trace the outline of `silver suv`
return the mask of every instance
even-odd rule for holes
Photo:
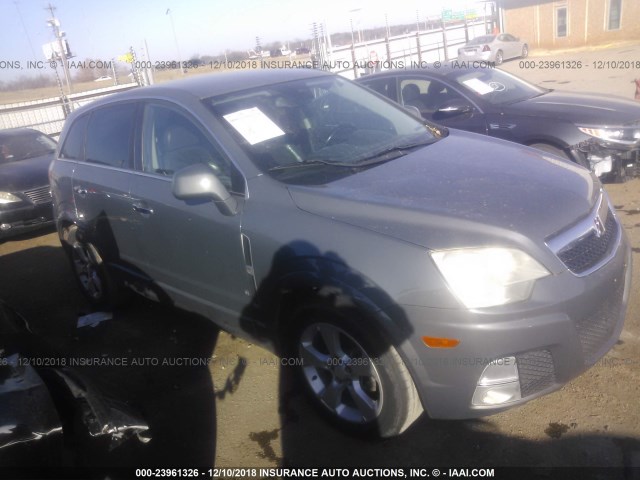
[[[203,314],[228,331],[255,339],[296,361],[301,379],[320,408],[345,429],[371,430],[384,437],[401,433],[425,410],[431,417],[457,419],[491,414],[551,392],[592,365],[614,345],[623,326],[631,275],[630,247],[615,213],[598,180],[587,170],[562,159],[523,146],[424,123],[391,102],[341,77],[313,70],[232,72],[189,79],[115,95],[74,112],[67,120],[50,174],[58,231],[84,294],[97,305],[114,305],[131,289],[151,299]]]

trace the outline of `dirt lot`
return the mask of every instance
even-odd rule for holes
[[[290,367],[280,366],[277,358],[255,345],[217,331],[208,321],[139,300],[115,314],[113,319],[92,328],[76,328],[77,316],[90,310],[78,294],[69,267],[54,233],[47,232],[0,243],[0,297],[31,319],[31,328],[56,350],[72,357],[113,357],[170,359],[174,366],[148,365],[121,367],[91,367],[100,386],[138,409],[150,424],[153,439],[148,445],[115,450],[100,462],[133,466],[183,467],[213,465],[224,467],[315,465],[332,467],[415,466],[438,468],[528,466],[640,467],[640,321],[639,268],[634,269],[632,293],[625,328],[616,347],[590,370],[559,391],[508,412],[473,421],[444,422],[422,418],[400,438],[382,441],[365,440],[344,436],[325,423],[291,381]],[[640,77],[640,70],[607,72],[589,79],[585,73],[536,71],[530,72],[534,82],[560,83],[563,88],[617,93],[628,98],[632,96],[631,78]],[[633,245],[635,265],[640,265],[640,178],[621,185],[605,185]],[[640,46],[626,46],[619,50],[564,53],[570,58],[628,56],[640,59]],[[600,478],[638,478],[639,470],[593,471]],[[506,68],[528,78],[515,62],[507,63]]]

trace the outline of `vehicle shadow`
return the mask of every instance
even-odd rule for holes
[[[21,233],[17,235],[13,235],[4,237],[0,237],[0,245],[4,243],[18,242],[43,236],[52,233],[56,231],[56,228],[54,224],[35,228],[32,231]]]
[[[282,426],[279,435],[282,445],[282,455],[278,465],[287,467],[364,468],[427,468],[429,473],[435,468],[444,471],[455,468],[528,467],[503,478],[573,478],[577,471],[571,471],[566,467],[583,467],[579,472],[579,478],[640,478],[637,459],[640,452],[640,439],[602,433],[577,434],[572,431],[574,427],[560,423],[552,423],[541,433],[538,441],[501,433],[489,417],[477,420],[443,421],[432,420],[424,416],[401,436],[389,439],[360,438],[343,434],[327,426],[315,413],[307,401],[295,391],[287,390],[280,395],[287,407],[283,409]]]
[[[77,405],[59,408],[64,430],[64,457],[59,459],[62,466],[107,469],[111,478],[126,476],[131,472],[120,468],[179,468],[210,467],[214,464],[216,447],[216,425],[215,390],[209,370],[209,363],[217,341],[219,331],[211,321],[179,310],[167,304],[158,304],[137,297],[125,308],[111,312],[93,326],[78,327],[78,317],[92,311],[77,291],[71,269],[62,248],[42,246],[0,256],[0,296],[27,319],[25,330],[29,331],[29,347],[23,349],[24,355],[37,362],[47,362],[54,370],[74,372],[89,383],[91,391],[98,392],[98,402],[116,403],[136,413],[136,418],[141,419],[144,431],[141,437],[122,435],[116,431],[91,437],[86,430],[93,420]],[[118,414],[108,410],[105,418],[120,421]],[[101,432],[107,432],[111,428],[106,421]],[[60,392],[46,382],[54,394]],[[37,461],[32,460],[28,466],[37,466]],[[5,337],[4,342],[11,342],[13,337]]]

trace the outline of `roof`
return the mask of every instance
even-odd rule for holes
[[[200,99],[273,84],[325,75],[331,75],[326,72],[310,69],[263,69],[259,70],[236,70],[229,72],[223,72],[201,75],[131,90],[120,95],[134,98],[138,98],[158,95],[165,95],[178,92],[187,93]]]
[[[125,92],[109,95],[73,111],[68,118],[72,119],[79,115],[98,106],[124,100],[130,100],[156,98],[173,99],[187,103],[204,99],[214,96],[301,79],[335,75],[321,70],[301,68],[302,69],[278,69],[238,70],[199,75],[154,85],[131,89]]]
[[[19,128],[4,129],[0,130],[0,138],[5,138],[14,136],[19,135],[31,134],[32,135],[47,135],[35,129],[24,127],[17,127]]]

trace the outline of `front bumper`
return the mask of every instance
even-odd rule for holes
[[[35,205],[29,204],[15,208],[0,208],[0,238],[3,238],[28,232],[54,224],[52,203],[48,202]]]
[[[615,256],[608,263],[589,275],[579,277],[567,271],[538,281],[529,301],[498,308],[482,309],[476,311],[437,309],[415,306],[402,306],[403,312],[415,331],[398,348],[413,377],[425,409],[432,418],[451,419],[471,418],[493,414],[523,403],[557,389],[586,370],[611,349],[618,339],[623,326],[631,280],[631,251],[624,232],[620,237]],[[491,361],[516,356],[522,399],[494,406],[473,406],[472,399],[482,372]],[[422,341],[422,336],[453,338],[461,340],[456,348],[428,348]]]
[[[640,173],[640,151],[637,147],[623,148],[615,148],[615,146],[605,144],[595,139],[590,139],[570,148],[571,154],[576,162],[588,167],[591,170],[599,177],[612,176],[638,176]]]

